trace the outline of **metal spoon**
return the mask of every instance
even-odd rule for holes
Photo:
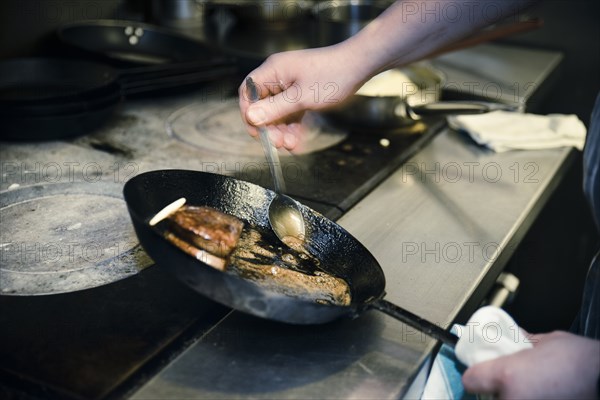
[[[276,148],[271,145],[268,132],[265,127],[258,127],[260,140],[271,174],[273,178],[276,195],[270,203],[268,216],[271,227],[277,237],[284,243],[293,248],[301,246],[305,238],[305,226],[303,217],[298,203],[287,195],[283,194],[286,189],[281,166]],[[246,78],[246,88],[251,102],[255,102],[259,100],[260,96],[257,88],[251,77]]]

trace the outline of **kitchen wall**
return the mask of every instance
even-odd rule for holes
[[[569,329],[580,305],[584,280],[593,255],[598,249],[598,234],[592,220],[587,203],[582,194],[582,160],[580,156],[575,162],[567,176],[522,243],[508,266],[522,281],[520,292],[508,310],[528,331],[541,332],[557,329]],[[543,17],[545,23],[544,28],[504,41],[508,43],[561,51],[565,55],[559,79],[550,95],[542,101],[541,113],[575,113],[587,126],[595,99],[600,90],[600,2],[593,0],[550,0],[539,3],[529,14]]]
[[[527,234],[518,247],[506,268],[520,279],[521,283],[513,302],[506,307],[515,320],[529,332],[544,332],[560,329],[568,331],[580,308],[584,283],[591,260],[598,249],[598,235],[581,188],[582,176],[581,155],[579,155]]]
[[[38,55],[52,55],[56,48],[53,38],[53,34],[57,27],[68,22],[83,20],[113,18],[126,18],[135,16],[142,0],[41,0],[1,0],[0,5],[0,59]]]

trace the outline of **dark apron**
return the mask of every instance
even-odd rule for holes
[[[600,233],[600,93],[596,100],[595,106],[592,114],[585,147],[583,164],[584,168],[584,191],[590,206],[597,229]],[[581,311],[574,327],[579,334],[592,338],[600,339],[600,251],[594,258],[590,267],[586,280]]]

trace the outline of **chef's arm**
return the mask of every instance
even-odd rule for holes
[[[393,67],[403,65],[421,59],[444,45],[457,41],[475,31],[519,12],[533,3],[533,1],[519,0],[479,0],[473,1],[440,0],[436,1],[396,1],[381,15],[357,34],[345,41],[346,51],[360,54],[363,61],[361,68],[358,72],[365,80],[377,73]]]
[[[288,149],[295,148],[302,134],[302,127],[299,123],[305,110],[321,110],[342,102],[357,90],[370,78],[381,71],[418,60],[442,46],[457,40],[480,28],[516,13],[529,5],[532,1],[516,0],[470,0],[460,1],[441,0],[437,1],[396,1],[382,14],[356,35],[336,45],[320,48],[288,52],[272,55],[259,67],[249,74],[259,86],[261,100],[251,105],[243,82],[239,90],[241,115],[250,135],[257,136],[256,126],[267,126],[273,143],[278,147],[283,146]]]

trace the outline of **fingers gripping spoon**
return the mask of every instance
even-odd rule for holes
[[[274,233],[281,241],[291,247],[300,247],[304,241],[305,237],[305,226],[303,217],[297,202],[283,193],[286,189],[281,166],[276,148],[272,146],[269,137],[269,133],[265,127],[258,127],[260,140],[273,179],[276,195],[270,203],[268,214],[269,222]],[[258,88],[250,76],[246,81],[246,88],[251,102],[257,102],[260,98]]]

